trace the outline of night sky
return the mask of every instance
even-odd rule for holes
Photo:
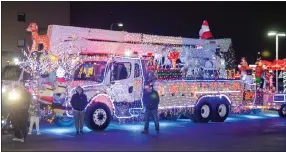
[[[190,38],[199,38],[199,33],[203,20],[207,20],[214,37],[215,38],[231,38],[236,55],[237,63],[239,63],[241,57],[246,57],[249,63],[254,63],[257,56],[257,52],[267,50],[271,53],[271,57],[262,57],[262,59],[273,60],[275,57],[275,37],[268,37],[267,32],[271,30],[286,32],[286,2],[71,2],[71,25],[74,26],[105,29],[109,29],[111,24],[115,22],[124,22],[124,31],[168,36],[180,36]],[[279,43],[279,58],[286,58],[286,38],[280,37]],[[114,30],[120,30],[116,26],[114,26]]]

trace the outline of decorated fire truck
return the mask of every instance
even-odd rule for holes
[[[86,111],[85,125],[92,130],[104,130],[113,118],[120,119],[126,119],[140,117],[144,109],[142,100],[144,85],[148,82],[152,82],[160,96],[159,113],[162,118],[177,118],[182,115],[189,118],[194,122],[223,122],[228,116],[230,112],[253,111],[259,108],[256,104],[254,95],[249,100],[245,100],[245,92],[255,90],[255,84],[249,74],[245,73],[245,78],[235,74],[228,74],[226,68],[226,57],[231,46],[231,39],[206,39],[212,36],[205,20],[200,33],[201,39],[151,35],[138,33],[130,33],[123,31],[114,31],[66,26],[52,25],[48,27],[47,35],[37,35],[37,24],[31,23],[26,30],[32,32],[33,46],[22,53],[28,58],[20,65],[24,70],[32,74],[33,78],[26,86],[30,87],[44,105],[48,105],[44,109],[43,115],[49,122],[53,121],[60,126],[73,125],[73,115],[70,101],[76,87],[81,85],[89,101]],[[42,51],[37,47],[42,44]]]

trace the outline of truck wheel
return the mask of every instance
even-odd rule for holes
[[[227,104],[221,103],[222,104],[218,104],[213,111],[213,115],[212,120],[214,122],[224,122],[228,116],[229,114],[229,106]]]
[[[281,118],[285,118],[286,116],[286,104],[282,105],[281,104],[280,110],[279,108],[278,113]]]
[[[111,114],[110,110],[106,104],[100,103],[94,103],[96,104],[92,104],[89,108],[88,106],[85,117],[85,123],[88,128],[94,131],[101,130],[103,130],[108,127],[109,124],[111,120]]]
[[[72,118],[55,118],[54,121],[55,124],[60,127],[68,127],[73,125],[74,123],[74,119]]]
[[[191,120],[194,122],[204,123],[208,122],[211,118],[212,111],[211,113],[211,108],[210,104],[206,102],[201,102],[203,103],[198,104],[195,108],[194,114],[191,115]]]

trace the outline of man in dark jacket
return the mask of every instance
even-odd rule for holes
[[[85,112],[85,109],[88,104],[87,97],[83,92],[83,89],[79,86],[78,86],[75,91],[77,92],[72,96],[71,102],[70,102],[74,111],[74,116],[75,122],[76,132],[77,136],[79,134],[83,134],[83,128]]]
[[[15,132],[15,138],[13,138],[13,141],[16,141],[25,142],[27,136],[28,130],[28,123],[27,125],[28,119],[28,111],[31,99],[32,99],[32,97],[29,91],[24,88],[20,86],[16,86],[12,92],[9,93],[11,93],[9,102],[11,103],[10,108],[11,106],[11,111],[10,116],[11,122]]]
[[[149,129],[149,123],[150,117],[153,117],[155,125],[156,132],[159,133],[159,127],[158,114],[159,96],[157,92],[157,91],[154,90],[152,85],[148,84],[149,85],[145,85],[145,88],[143,98],[143,102],[145,109],[145,113],[144,117],[145,121],[144,130],[142,132],[143,134],[147,134]]]

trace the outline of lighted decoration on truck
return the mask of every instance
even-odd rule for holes
[[[31,32],[31,36],[33,37],[31,37],[33,44],[32,42],[32,47],[29,53],[30,55],[34,52],[39,50],[38,49],[39,44],[42,44],[43,45],[43,49],[40,51],[49,51],[50,47],[50,36],[49,34],[45,35],[39,35],[38,32],[38,27],[36,23],[30,23],[27,29],[26,30],[26,31]]]
[[[197,98],[205,94],[227,94],[232,102],[238,105],[243,103],[242,95],[243,93],[243,85],[240,81],[240,80],[235,81],[235,80],[221,80],[216,81],[210,80],[195,80],[191,81],[191,80],[186,81],[182,80],[183,81],[176,80],[178,81],[159,81],[155,83],[154,87],[159,93],[161,99],[160,100],[160,106],[161,108],[173,106],[176,109],[176,105],[181,106],[185,106],[194,104],[197,102]]]

